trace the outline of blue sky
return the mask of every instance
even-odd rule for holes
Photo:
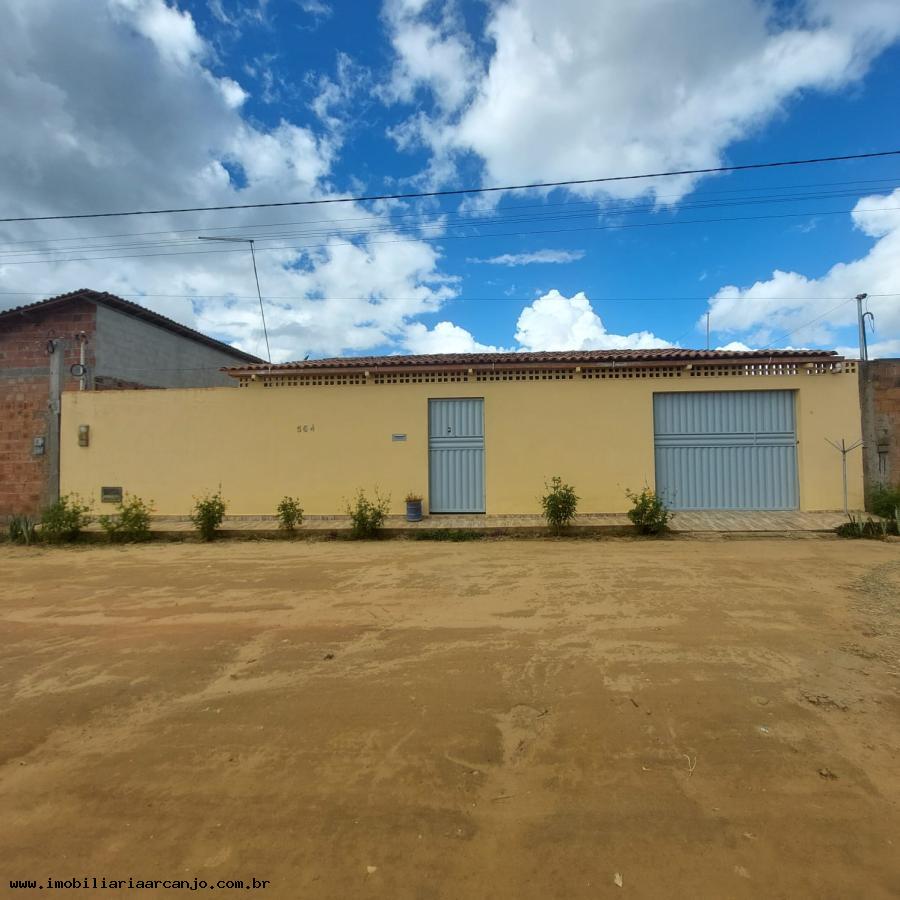
[[[810,0],[804,3],[698,0],[691,3],[501,0],[490,2],[271,0],[267,2],[130,0],[12,0],[11,26],[0,40],[0,114],[9,125],[0,141],[0,208],[13,215],[263,202],[564,180],[900,148],[900,4],[887,0]],[[649,346],[705,346],[705,313],[710,313],[712,347],[823,346],[855,353],[855,305],[847,300],[866,290],[875,319],[874,354],[900,355],[900,158],[538,192],[507,192],[464,198],[0,227],[0,305],[9,306],[83,286],[115,291],[256,353],[263,347],[249,259],[240,248],[196,244],[199,233],[255,237],[275,358],[336,354]]]

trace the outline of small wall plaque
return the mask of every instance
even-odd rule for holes
[[[101,502],[106,503],[121,503],[123,498],[123,490],[121,486],[103,486],[101,489]]]
[[[391,440],[394,442],[404,442],[408,439],[406,434],[400,434],[396,433],[391,435]]]

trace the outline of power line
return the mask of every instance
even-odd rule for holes
[[[895,156],[900,155],[900,148],[882,151],[811,158],[670,171],[535,183],[395,194],[369,195],[339,198],[324,198],[276,202],[124,211],[112,212],[0,218],[0,223],[71,220],[188,213],[261,208],[270,208],[413,199],[567,187],[669,177],[712,174],[820,164]]]
[[[835,196],[856,196],[875,190],[890,190],[897,186],[895,177],[877,179],[810,182],[754,187],[696,191],[690,196],[694,199],[679,204],[679,209],[703,205],[741,205],[745,203],[783,202],[793,199],[818,199]],[[372,215],[334,218],[248,223],[241,225],[121,232],[60,237],[45,237],[5,242],[4,247],[117,238],[170,235],[195,235],[200,232],[245,230],[295,226],[330,225],[333,231],[339,230],[342,223],[372,221]],[[502,213],[517,213],[521,210],[590,206],[603,213],[657,210],[659,200],[681,198],[680,194],[657,194],[653,204],[639,205],[629,201],[615,203],[593,200],[572,200],[510,205]],[[498,212],[490,216],[474,214],[466,218],[460,213],[452,212],[443,214],[478,223],[498,217]],[[848,187],[853,185],[860,186],[857,190],[825,193],[811,189],[826,187]],[[391,212],[391,219],[421,218],[422,212]],[[776,194],[765,195],[759,192],[802,190],[811,192],[788,197]],[[717,202],[714,198],[726,195],[759,193],[758,197],[725,199]],[[70,252],[76,248],[61,248],[59,252]],[[712,198],[701,204],[705,198]]]
[[[853,301],[856,298],[847,298],[836,306],[828,310],[805,323],[773,339],[773,343],[779,342],[802,330],[828,316],[848,303]]]
[[[896,187],[896,177],[878,179],[812,183],[694,192],[689,200],[679,203],[678,209],[735,206],[753,204],[792,202],[805,199],[816,200],[836,197],[859,196],[876,189],[891,190]],[[326,232],[365,233],[393,225],[394,219],[422,219],[422,212],[392,212],[388,220],[374,220],[374,227],[355,231],[343,228],[344,223],[373,222],[373,215],[334,218],[252,223],[229,226],[90,234],[65,237],[45,237],[5,242],[3,253],[45,252],[51,248],[43,246],[34,251],[13,249],[25,245],[95,241],[106,239],[168,235],[172,236],[185,235],[178,241],[160,241],[161,244],[191,241],[200,232],[268,229],[282,227],[323,225],[330,226]],[[590,213],[630,213],[659,210],[659,201],[668,198],[677,199],[680,195],[657,194],[653,203],[642,205],[629,200],[616,203],[593,200],[546,202],[535,204],[515,204],[487,215],[477,214],[466,215],[457,211],[443,212],[433,223],[438,225],[468,223],[481,224],[499,219],[510,220],[529,220],[532,216],[520,216],[522,210],[551,210],[555,208],[590,207]],[[774,191],[804,191],[795,194],[771,193]],[[831,191],[811,190],[823,187],[844,189]],[[59,252],[71,252],[80,248],[59,248]],[[757,194],[749,197],[725,196],[734,194]],[[422,221],[419,227],[428,227],[431,222]],[[140,245],[149,247],[157,242],[149,241]],[[257,239],[269,239],[262,234]],[[544,219],[549,216],[533,216]]]
[[[664,222],[622,223],[598,226],[581,226],[576,228],[497,232],[471,235],[460,235],[420,236],[382,241],[367,241],[366,245],[430,242],[438,242],[452,240],[479,240],[509,236],[560,235],[575,233],[611,230],[615,231],[637,228],[648,228],[763,220],[813,216],[848,215],[852,210],[815,211],[751,216],[706,218]],[[114,259],[134,259],[241,252],[234,250],[183,251],[99,256],[70,257],[58,259],[8,260],[0,261],[0,266],[47,264],[85,261],[100,261]],[[289,245],[258,248],[260,252],[274,251],[323,249],[336,245],[357,246],[353,241],[337,239],[329,243]],[[879,207],[880,211],[896,210],[900,207]],[[47,252],[65,252],[51,250]]]
[[[326,237],[332,235],[346,238],[395,233],[407,234],[414,238],[425,238],[424,229],[462,228],[467,226],[480,227],[500,224],[539,223],[596,217],[601,213],[627,215],[658,211],[657,204],[643,205],[628,204],[620,206],[602,205],[592,201],[588,210],[555,213],[551,210],[542,214],[519,214],[520,209],[535,208],[530,206],[518,206],[490,216],[445,215],[438,219],[405,224],[408,230],[402,230],[391,220],[379,220],[365,228],[347,229],[340,227],[273,232],[253,235],[256,241],[270,241],[295,237],[302,238]],[[119,244],[88,244],[84,246],[51,247],[50,243],[102,240],[101,235],[13,242],[0,251],[0,257],[36,257],[54,253],[63,254],[172,247],[193,244],[196,239],[191,230],[178,231],[145,232],[144,234],[168,234],[171,238]],[[680,204],[679,213],[687,209],[712,209],[781,203],[792,203],[805,200],[815,201],[835,198],[860,196],[863,192],[858,190],[844,191],[775,195],[715,200],[695,200]],[[248,226],[247,231],[279,227],[274,223]],[[281,223],[281,225],[310,225],[314,222]],[[44,244],[29,249],[21,244]],[[341,219],[336,221],[363,221],[359,219]],[[585,204],[547,204],[552,206]],[[208,229],[218,232],[225,229]]]

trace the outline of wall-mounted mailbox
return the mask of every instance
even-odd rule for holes
[[[89,446],[90,438],[90,425],[79,425],[78,430],[78,446],[85,447]]]
[[[45,436],[38,436],[33,438],[32,454],[35,456],[43,456],[45,452]]]
[[[123,490],[121,486],[103,486],[101,489],[101,502],[106,503],[121,503],[123,498]]]

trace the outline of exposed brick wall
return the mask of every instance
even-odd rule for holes
[[[79,380],[69,375],[69,367],[80,360],[80,350],[76,335],[84,331],[88,336],[86,359],[90,371],[93,366],[92,340],[95,329],[94,303],[80,301],[50,310],[30,313],[4,322],[0,329],[0,522],[17,513],[36,515],[48,499],[48,455],[38,456],[33,455],[33,442],[36,437],[48,438],[50,421],[49,402],[50,355],[46,347],[50,339],[60,340],[62,353],[61,366],[63,390],[79,389]]]
[[[863,423],[865,477],[867,492],[877,484],[897,485],[900,481],[900,359],[879,359],[862,364],[860,371],[860,388]]]
[[[71,365],[80,362],[79,333],[87,335],[85,361],[88,372],[85,387],[90,390],[110,390],[223,385],[236,388],[236,382],[218,371],[219,367],[237,362],[231,354],[122,312],[99,305],[90,299],[71,298],[63,304],[21,312],[4,318],[0,324],[0,523],[17,514],[35,515],[51,500],[50,392],[51,358],[47,346],[51,338],[59,342],[61,391],[79,390],[81,380],[69,374]],[[45,455],[35,456],[32,445],[37,436],[45,439]]]

